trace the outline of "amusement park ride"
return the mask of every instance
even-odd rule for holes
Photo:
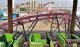
[[[78,31],[74,31],[74,28],[76,24],[77,26],[80,30],[80,25],[78,24],[79,20],[77,16],[76,17],[77,4],[77,0],[74,0],[73,5],[73,9],[72,14],[68,12],[66,12],[63,10],[59,9],[49,8],[49,9],[44,7],[37,11],[32,12],[25,16],[17,17],[16,19],[12,19],[12,0],[8,0],[8,23],[7,21],[2,23],[0,23],[0,30],[7,31],[9,32],[7,33],[6,33],[0,36],[0,47],[80,47],[80,35],[79,31],[77,32]],[[43,34],[42,34],[38,32],[39,33],[32,32],[37,23],[41,20],[46,20],[46,19],[50,20],[51,24],[50,32],[45,32],[44,35],[46,37],[43,37]],[[23,28],[23,32],[17,32],[19,31],[14,32],[13,30],[13,27],[18,27],[16,26],[21,25]],[[62,32],[60,29],[60,26],[63,21],[65,22],[65,31]],[[26,23],[30,23],[31,21],[32,23],[28,29],[26,30],[25,31],[24,24]],[[57,22],[57,26],[55,30],[53,31],[53,21],[56,20]],[[39,11],[42,13],[40,14],[36,13]],[[60,22],[59,20],[61,19],[62,21]],[[50,3],[45,4],[44,6],[48,4]],[[56,33],[53,32],[55,32],[56,30]],[[55,38],[54,36],[55,33]],[[52,1],[51,3],[53,3]]]

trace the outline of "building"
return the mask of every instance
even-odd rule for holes
[[[35,11],[43,7],[43,4],[41,3],[36,2],[38,1],[33,0],[33,1],[20,4],[16,4],[15,2],[15,6],[13,10],[14,14],[16,12],[20,13],[21,12],[25,12],[29,13],[33,11]]]

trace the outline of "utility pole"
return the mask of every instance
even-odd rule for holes
[[[72,13],[71,22],[70,33],[71,35],[74,31],[75,23],[76,14],[77,8],[77,4],[78,0],[73,0],[73,8]]]
[[[13,25],[12,14],[12,0],[8,0],[8,33],[13,33]]]

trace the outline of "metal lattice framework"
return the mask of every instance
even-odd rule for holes
[[[48,10],[50,9],[44,9],[44,8],[38,11],[45,12],[47,13],[45,14],[40,14],[38,15],[37,12],[37,11],[27,15],[20,17],[19,17],[15,19],[13,19],[13,26],[15,26],[19,25],[18,22],[19,21],[23,21],[23,24],[35,21],[38,16],[38,19],[38,20],[42,20],[51,19],[55,16],[62,17],[66,18],[66,22],[67,22],[70,14],[69,14],[66,12],[56,9]],[[3,30],[8,30],[8,22],[3,22],[5,23],[0,23],[0,29]]]
[[[40,8],[40,9],[30,13],[30,14],[25,15],[17,18],[15,19],[13,19],[13,25],[14,27],[20,25],[18,22],[21,21],[23,22],[23,24],[31,22],[36,21],[36,17],[38,21],[39,20],[40,21],[41,20],[52,19],[52,18],[57,16],[58,17],[62,19],[65,18],[64,22],[65,20],[67,24],[69,20],[69,17],[72,15],[68,12],[65,12],[65,10],[58,9],[50,8],[45,8],[45,6],[51,3],[54,4],[54,2],[48,2],[50,3],[45,3],[43,6],[43,8]],[[8,22],[2,22],[4,23],[0,23],[0,30],[8,30]],[[78,21],[78,19],[75,20]],[[76,25],[79,27],[77,24]],[[27,4],[28,4],[28,3],[27,2]],[[38,12],[39,12],[39,13],[38,14]],[[71,19],[71,18],[70,17],[70,19]]]

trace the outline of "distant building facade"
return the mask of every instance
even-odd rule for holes
[[[35,11],[43,7],[43,4],[42,3],[38,3],[34,0],[33,1],[25,3],[19,4],[20,5],[15,4],[15,8],[12,10],[15,12],[24,12],[31,13],[29,12]]]

